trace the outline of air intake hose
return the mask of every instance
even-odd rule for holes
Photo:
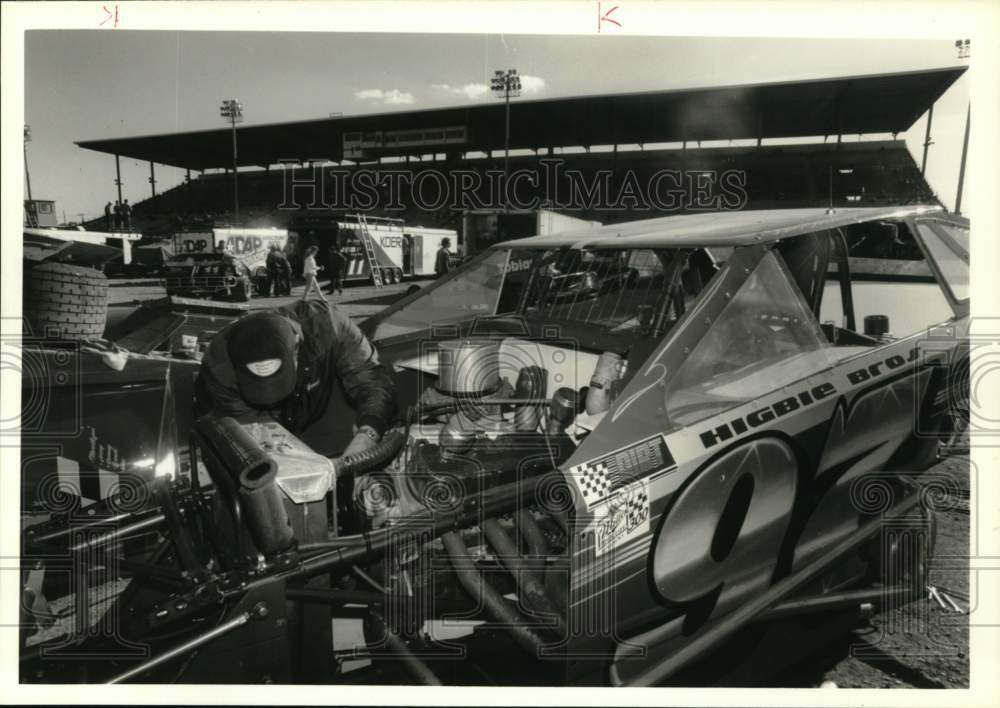
[[[394,428],[385,434],[380,442],[370,448],[334,461],[335,469],[337,478],[364,473],[385,465],[395,457],[401,450],[407,438],[407,434],[405,428]]]
[[[209,455],[206,459],[213,459],[223,467],[223,474],[228,475],[228,479],[219,479],[213,474],[216,483],[238,498],[246,523],[257,549],[266,556],[284,552],[293,546],[295,539],[281,492],[275,483],[278,470],[277,463],[265,452],[254,438],[233,418],[206,416],[196,423],[197,431]]]
[[[544,368],[537,366],[522,367],[515,386],[514,398],[522,399],[540,399],[546,396],[548,372]],[[515,429],[524,432],[533,432],[538,429],[541,416],[541,407],[536,404],[524,404],[516,406],[514,415]]]

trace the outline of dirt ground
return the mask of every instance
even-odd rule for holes
[[[842,688],[965,688],[969,686],[968,633],[968,616],[940,606],[935,600],[928,598],[874,615],[868,622],[783,674],[781,685],[806,687],[831,682]],[[969,588],[967,562],[969,543],[969,457],[964,455],[946,459],[924,473],[925,478],[936,480],[950,493],[936,498],[937,538],[930,569],[930,584],[947,590],[963,610],[968,607]],[[371,285],[347,287],[342,295],[327,295],[328,300],[357,321],[374,314],[404,295],[412,282],[377,289]],[[125,317],[141,302],[165,296],[163,289],[150,281],[112,282],[109,300],[109,325]],[[282,306],[301,296],[303,288],[298,284],[291,297],[254,298],[249,306],[252,311]],[[416,285],[425,286],[432,281],[416,281]]]
[[[855,629],[788,672],[786,685],[815,686],[831,681],[839,688],[965,688],[969,686],[968,633],[968,615],[942,608],[935,600],[928,598],[877,614],[864,626]],[[924,473],[925,478],[948,490],[948,494],[934,497],[937,521],[937,538],[930,566],[930,584],[947,592],[963,611],[968,608],[969,580],[967,560],[969,545],[969,457],[963,455],[946,459]]]

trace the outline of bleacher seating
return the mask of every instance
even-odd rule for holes
[[[903,141],[807,144],[777,146],[629,151],[552,155],[565,161],[562,170],[577,170],[588,184],[600,169],[611,172],[612,197],[621,184],[626,170],[632,170],[644,186],[658,170],[709,171],[742,170],[746,175],[747,209],[819,207],[832,206],[870,206],[888,204],[937,203]],[[209,174],[194,179],[133,205],[134,228],[149,236],[168,235],[186,225],[213,223],[217,225],[233,223],[231,178],[226,174]],[[284,196],[283,172],[279,169],[240,172],[240,215],[242,223],[249,226],[284,226],[298,211],[277,209]],[[407,224],[460,229],[462,209],[447,205],[430,212],[406,202],[402,211],[373,211],[405,220]],[[446,162],[381,165],[381,169],[435,169],[447,173],[453,168],[474,169],[483,174],[488,169],[502,169],[502,160],[485,158]],[[607,223],[662,215],[662,209],[614,209],[600,204],[575,211],[579,216]],[[547,155],[510,158],[510,170],[527,169],[540,170],[539,161]],[[101,228],[103,219],[89,223],[87,228]],[[305,176],[306,169],[300,169],[299,179]]]

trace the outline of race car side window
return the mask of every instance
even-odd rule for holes
[[[967,250],[964,259],[960,249],[968,244],[968,230],[940,222],[921,222],[916,225],[923,243],[940,272],[946,286],[956,301],[964,301],[969,299],[969,268]]]
[[[818,315],[826,278],[826,274],[831,256],[831,241],[829,232],[818,232],[803,235],[781,241],[778,245],[777,250],[812,311]]]
[[[768,252],[680,367],[668,387],[666,397],[667,412],[672,422],[683,425],[716,414],[773,390],[779,381],[791,381],[803,378],[834,363],[833,352],[803,296],[786,268],[774,252]]]
[[[848,226],[831,235],[835,241],[842,238],[847,247],[847,265],[838,257],[831,258],[818,317],[831,340],[840,347],[877,346],[887,337],[897,338],[910,335],[947,320],[954,316],[951,307],[919,245],[905,222],[879,221]],[[880,331],[883,324],[888,324],[888,333]]]
[[[418,298],[390,314],[378,324],[373,339],[377,340],[441,325],[449,325],[479,317],[496,314],[500,292],[506,271],[510,252],[506,249],[491,249],[456,273],[449,275],[442,281],[426,288]]]

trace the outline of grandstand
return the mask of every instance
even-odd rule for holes
[[[713,173],[735,170],[745,174],[746,209],[764,209],[797,206],[871,206],[893,203],[937,203],[935,198],[902,140],[833,145],[801,145],[649,151],[624,154],[595,153],[558,156],[565,160],[564,171],[577,170],[589,186],[599,170],[609,173],[610,192],[617,193],[628,170],[644,185],[658,170]],[[180,185],[136,205],[133,216],[144,234],[171,233],[177,227],[211,221],[221,225],[230,222],[231,175],[210,174]],[[248,226],[284,226],[299,210],[278,208],[291,188],[291,172],[257,170],[240,173],[241,218]],[[460,226],[462,210],[448,205],[429,211],[408,203],[403,210],[384,212],[416,225],[453,228]],[[610,223],[664,213],[653,204],[645,208],[603,208],[599,207],[571,209],[582,218]],[[513,157],[510,172],[527,169],[545,175],[544,157]],[[482,172],[498,167],[487,160],[467,160],[459,168]],[[295,192],[301,204],[309,199],[308,190],[298,186]],[[306,180],[314,173],[301,168],[294,179]],[[564,178],[557,191],[566,196],[571,187]],[[445,175],[458,165],[433,165]],[[333,168],[348,173],[365,167],[352,166]],[[354,195],[348,186],[344,193],[348,200]],[[401,166],[382,165],[387,171]],[[679,205],[677,214],[690,210]],[[538,206],[545,206],[544,194]]]
[[[864,206],[891,203],[933,203],[937,201],[904,143],[894,136],[909,129],[964,71],[964,67],[928,71],[718,88],[522,101],[511,104],[511,143],[510,174],[523,169],[545,175],[546,160],[560,159],[564,175],[534,193],[539,205],[564,209],[586,219],[610,222],[663,214],[662,205],[629,202],[560,204],[559,196],[573,187],[567,174],[575,171],[579,184],[592,185],[600,172],[608,177],[607,191],[617,196],[629,174],[642,185],[662,170],[719,175],[730,169],[742,174],[744,198],[738,207],[754,209],[811,206]],[[359,170],[436,170],[447,177],[460,170],[476,173],[485,183],[487,171],[501,169],[503,115],[497,103],[474,106],[358,116],[238,128],[241,168],[239,175],[241,221],[248,226],[284,225],[297,211],[280,208],[291,180],[307,180],[337,172],[345,183]],[[144,234],[168,234],[188,224],[231,223],[231,134],[221,130],[79,142],[79,146],[110,154],[187,168],[188,180],[133,206],[133,220]],[[410,197],[389,211],[376,207],[372,212],[402,218],[415,225],[460,229],[464,203],[419,207]],[[894,139],[844,142],[841,136],[890,134]],[[706,206],[684,202],[670,208],[677,213]],[[488,186],[472,192],[488,202]],[[299,202],[310,201],[300,186],[295,193]],[[353,194],[349,185],[340,197],[349,202]],[[389,201],[382,189],[379,205]]]

